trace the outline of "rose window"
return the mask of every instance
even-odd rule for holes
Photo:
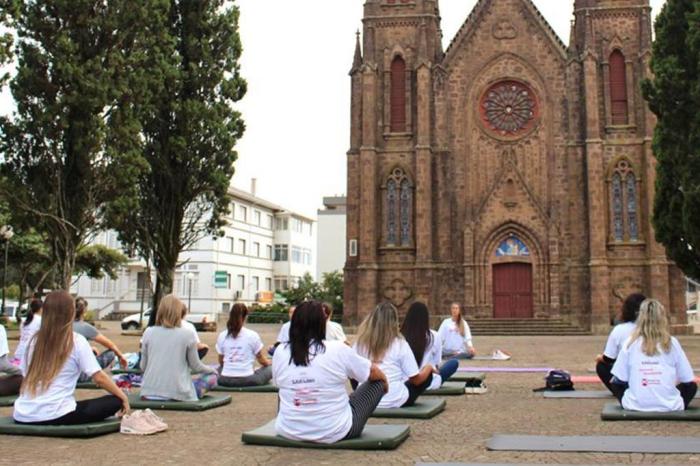
[[[527,85],[514,81],[498,82],[490,87],[482,97],[481,108],[482,119],[487,128],[503,137],[517,137],[528,131],[535,125],[538,114],[538,104],[534,93]]]

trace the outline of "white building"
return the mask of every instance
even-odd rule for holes
[[[247,192],[231,188],[230,193],[233,199],[227,225],[223,229],[224,234],[219,238],[203,237],[190,249],[182,252],[174,283],[174,292],[182,299],[190,303],[188,307],[195,313],[226,313],[234,302],[266,304],[273,300],[274,292],[285,290],[292,286],[306,273],[316,276],[316,229],[314,220],[287,210]],[[112,312],[139,312],[142,300],[148,308],[150,295],[144,260],[135,258],[120,272],[117,280],[108,279],[94,280],[84,277],[78,278],[71,291],[89,300],[90,309],[99,309],[101,317]],[[116,232],[108,231],[97,236],[93,242],[119,249]],[[155,273],[150,280],[155,284]]]
[[[317,274],[319,281],[325,273],[339,271],[343,270],[346,258],[346,197],[324,197],[323,202],[325,209],[318,209],[318,263]]]

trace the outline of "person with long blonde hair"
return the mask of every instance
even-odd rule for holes
[[[462,315],[461,305],[457,302],[453,302],[450,307],[451,317],[444,320],[441,324],[438,331],[442,344],[442,355],[443,359],[471,359],[475,356],[476,351],[473,345],[472,335],[468,324]]]
[[[382,399],[377,407],[384,408],[394,408],[414,405],[417,398],[431,385],[433,374],[436,370],[431,364],[427,364],[420,370],[410,346],[400,333],[398,312],[395,306],[388,301],[377,306],[365,319],[359,327],[357,339],[353,347],[357,353],[375,363],[387,377],[389,384],[389,389]]]
[[[157,311],[155,326],[147,328],[143,335],[140,366],[143,372],[142,388],[140,394],[143,399],[156,400],[195,401],[203,397],[206,392],[215,386],[217,381],[216,370],[202,363],[197,352],[197,339],[188,329],[181,326],[182,317],[185,313],[185,304],[172,294],[162,298]]]
[[[636,411],[657,412],[680,411],[688,408],[698,389],[693,370],[678,340],[671,336],[668,319],[664,308],[658,300],[648,299],[641,304],[636,327],[620,353],[612,369],[612,389],[614,394],[620,401],[623,408]]]
[[[86,339],[72,330],[75,311],[74,300],[67,291],[54,291],[47,296],[43,306],[43,316],[39,330],[29,342],[20,364],[24,377],[19,398],[15,401],[13,419],[19,423],[42,425],[68,425],[98,422],[118,413],[126,414],[130,409],[127,397],[101,369]],[[81,373],[89,375],[96,384],[102,387],[112,395],[76,402],[74,395],[76,384]]]

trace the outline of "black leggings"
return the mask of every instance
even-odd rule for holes
[[[384,394],[383,385],[381,381],[375,381],[371,382],[366,382],[362,384],[350,395],[349,400],[352,412],[352,427],[344,439],[349,439],[356,438],[360,436],[369,418],[376,408]]]
[[[409,396],[406,402],[401,407],[406,407],[413,406],[420,395],[431,385],[433,377],[432,372],[421,385],[416,386],[410,383],[410,381],[406,381],[405,384],[409,392]]]
[[[605,358],[602,362],[598,362],[596,366],[596,371],[602,383],[615,395],[615,390],[611,381],[612,377],[613,377],[611,372],[615,362],[615,360]]]
[[[120,399],[112,395],[102,397],[88,400],[78,401],[75,411],[53,420],[37,422],[23,423],[20,424],[41,425],[72,425],[92,423],[102,421],[116,414],[122,408],[122,403]]]
[[[688,409],[690,403],[694,398],[697,392],[698,388],[697,384],[694,382],[690,382],[686,383],[677,384],[677,389],[678,389],[684,402],[684,408]],[[615,397],[621,402],[625,392],[629,387],[628,383],[611,383],[611,389]]]
[[[0,396],[10,396],[19,394],[20,389],[23,379],[22,375],[15,375],[1,379],[0,380]]]

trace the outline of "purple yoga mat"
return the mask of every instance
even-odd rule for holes
[[[538,367],[533,367],[529,368],[525,367],[460,367],[457,372],[491,372],[514,373],[531,373],[548,372],[555,369],[554,368]]]

